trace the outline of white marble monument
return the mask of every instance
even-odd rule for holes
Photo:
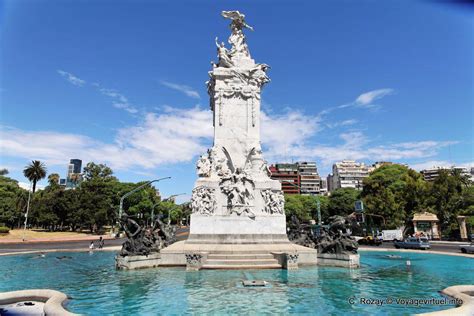
[[[207,84],[211,108],[213,112],[214,136],[214,145],[197,162],[198,179],[192,194],[192,212],[189,242],[208,243],[276,243],[287,242],[283,195],[279,181],[270,179],[268,167],[263,157],[260,142],[260,101],[261,89],[269,80],[266,72],[269,67],[264,64],[258,64],[251,58],[244,33],[244,29],[253,29],[244,21],[244,15],[236,11],[224,11],[221,15],[231,20],[231,34],[228,41],[231,45],[230,49],[226,48],[224,43],[216,42],[218,54],[218,63],[213,63],[213,69],[209,73],[210,78]]]
[[[284,198],[280,182],[270,179],[270,173],[262,154],[260,139],[260,100],[262,87],[270,81],[266,73],[269,67],[265,64],[258,64],[251,58],[244,33],[245,29],[253,30],[245,21],[245,16],[237,11],[223,11],[222,16],[230,20],[231,35],[228,40],[231,47],[227,49],[223,42],[216,41],[218,60],[209,73],[210,78],[207,84],[214,125],[214,144],[197,162],[198,179],[193,190],[191,202],[192,210],[189,236],[187,240],[173,244],[161,251],[161,265],[187,265],[188,269],[193,270],[204,268],[256,268],[295,267],[299,264],[316,264],[318,251],[290,243],[286,233],[286,220],[284,212]]]

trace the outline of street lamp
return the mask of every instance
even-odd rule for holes
[[[151,220],[153,223],[154,219],[154,211],[155,207],[161,203],[162,202],[167,201],[173,198],[179,196],[187,194],[185,193],[179,193],[181,194],[176,194],[172,195],[165,199],[154,204],[152,208],[151,216]],[[170,222],[168,219],[168,226]]]
[[[150,181],[149,181],[143,184],[129,192],[123,195],[120,200],[119,215],[119,220],[122,216],[123,210],[123,203],[124,199],[133,193],[154,182],[158,182],[162,180],[169,179],[171,179],[171,177],[165,177],[163,178],[158,179]]]
[[[308,193],[312,196],[315,196],[316,198],[317,212],[318,222],[318,226],[321,227],[322,225],[322,221],[320,207],[320,201],[319,196],[314,194],[314,193],[303,190],[302,190],[301,186],[299,186],[291,182],[286,180],[282,180],[281,182],[284,182],[299,189],[300,191],[304,193]]]
[[[24,227],[23,236],[22,240],[25,241],[25,237],[27,226],[28,217],[30,205],[31,194],[32,188],[32,182],[30,182],[30,186],[28,196],[27,209],[25,214],[25,218]]]

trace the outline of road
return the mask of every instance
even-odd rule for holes
[[[81,250],[88,251],[89,249],[90,241],[86,240],[81,240],[79,241],[57,241],[35,242],[6,243],[0,243],[0,254],[5,253],[14,253],[19,252],[57,250]],[[110,247],[117,246],[121,246],[125,240],[125,238],[120,238],[118,239],[109,239],[105,240],[105,248]],[[186,239],[189,232],[189,228],[185,227],[181,227],[176,231],[177,236],[177,240],[182,240]]]
[[[457,244],[440,244],[431,242],[431,249],[429,250],[436,251],[437,251],[449,253],[461,253],[459,249],[459,245]],[[383,245],[377,246],[369,246],[365,245],[362,247],[367,248],[377,248],[382,249],[382,248],[390,250],[395,250],[395,247],[394,247],[392,242],[384,242]],[[421,252],[424,250],[420,250]]]
[[[0,254],[5,253],[10,253],[30,251],[63,250],[82,250],[87,251],[91,241],[83,240],[81,241],[60,241],[38,242],[9,243],[1,244],[0,242]],[[448,253],[460,253],[459,244],[449,244],[432,242],[430,250]],[[189,233],[189,227],[182,227],[177,229],[177,240],[185,240]],[[121,238],[119,239],[111,239],[105,240],[105,247],[121,246],[125,239]],[[385,242],[380,246],[370,246],[364,245],[363,248],[371,248],[380,249],[395,250],[392,242]]]
[[[21,243],[12,243],[0,244],[0,254],[4,253],[23,252],[32,251],[53,250],[70,249],[75,250],[79,250],[83,249],[85,251],[89,250],[90,241],[83,241],[60,241],[38,242],[31,243],[27,242]],[[105,247],[116,246],[120,246],[124,241],[124,239],[112,239],[110,240],[105,240]]]

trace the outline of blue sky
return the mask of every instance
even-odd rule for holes
[[[158,186],[164,195],[191,191],[195,178],[194,165],[198,155],[212,144],[212,122],[205,85],[211,60],[216,60],[214,37],[225,41],[229,34],[228,21],[220,16],[221,10],[240,10],[256,31],[246,33],[252,58],[272,66],[269,75],[272,80],[263,90],[262,137],[265,157],[269,162],[305,160],[317,161],[321,175],[329,174],[333,162],[345,159],[353,159],[369,163],[385,160],[407,163],[416,169],[454,164],[473,166],[473,79],[474,7],[459,2],[421,1],[105,1],[0,0],[0,167],[8,167],[11,176],[23,182],[22,169],[32,159],[45,160],[49,172],[57,172],[64,176],[69,158],[75,158],[109,164],[122,181],[136,181],[171,175],[173,179]]]

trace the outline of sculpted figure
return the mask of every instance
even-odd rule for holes
[[[211,172],[211,163],[209,158],[207,157],[201,156],[196,165],[197,171],[199,177],[209,177]]]
[[[329,218],[330,224],[326,227],[320,227],[319,235],[317,237],[310,225],[301,224],[294,220],[292,225],[289,225],[290,231],[288,235],[291,241],[302,245],[309,246],[312,242],[313,246],[317,248],[319,253],[345,254],[350,253],[357,253],[358,244],[348,231],[348,227],[351,225],[351,221],[350,217],[334,216]],[[308,237],[312,241],[308,242]]]
[[[201,214],[206,215],[211,215],[214,213],[217,203],[214,196],[214,190],[209,188],[203,187],[198,187],[193,190],[192,194],[191,203],[192,212]]]
[[[227,195],[228,203],[228,207],[231,213],[235,213],[238,215],[245,213],[251,218],[254,219],[255,215],[250,208],[250,200],[253,199],[253,181],[241,168],[237,168],[234,173],[226,177],[222,178],[221,183],[221,190]]]
[[[260,87],[269,82],[270,80],[266,73],[267,69],[271,68],[266,64],[257,64],[254,68],[250,70],[249,75],[249,83],[257,86]]]
[[[122,256],[133,255],[147,255],[150,253],[150,249],[146,246],[144,241],[145,233],[141,226],[126,213],[124,212],[119,222],[127,237],[127,239],[122,246],[122,249],[120,253]]]
[[[261,194],[265,202],[265,206],[264,211],[271,214],[283,214],[284,212],[284,197],[282,193],[280,192],[275,192],[271,190],[267,189],[269,190],[263,190],[262,189]]]
[[[231,59],[231,57],[226,47],[225,46],[224,41],[219,44],[216,36],[215,40],[217,48],[218,58],[219,62],[218,62],[217,66],[222,67],[229,68],[234,66],[234,64]]]
[[[222,11],[222,16],[232,20],[230,27],[232,32],[230,37],[228,41],[232,46],[230,54],[232,56],[239,54],[243,55],[250,58],[248,47],[246,43],[245,36],[242,29],[247,28],[253,31],[253,28],[245,22],[245,15],[240,13],[239,11]]]

